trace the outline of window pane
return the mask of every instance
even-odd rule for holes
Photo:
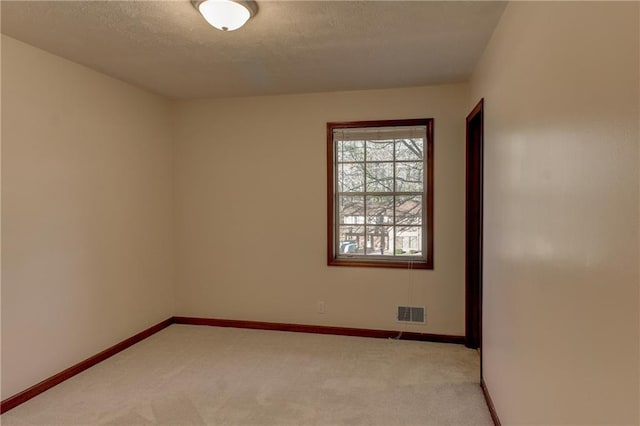
[[[422,227],[406,227],[400,226],[396,227],[395,250],[397,255],[413,256],[422,255]]]
[[[393,161],[394,157],[394,142],[391,140],[368,140],[366,143],[366,161]]]
[[[364,234],[364,226],[339,226],[338,231],[339,231],[337,253],[340,254],[364,254],[365,235]]]
[[[364,161],[364,141],[338,141],[337,148],[337,154],[338,162]]]
[[[366,163],[367,179],[366,188],[367,192],[393,192],[393,163]]]
[[[423,160],[423,150],[424,140],[421,138],[415,138],[413,139],[404,139],[396,141],[396,160]]]
[[[394,196],[366,196],[367,216],[367,224],[393,224],[394,200]]]
[[[396,191],[401,192],[423,192],[423,162],[403,162],[401,163],[396,163]]]
[[[422,222],[422,196],[418,195],[413,196],[397,196],[395,208],[396,208],[396,224],[403,225],[420,225]]]
[[[433,205],[427,201],[433,199],[433,186],[430,178],[433,159],[430,154],[433,146],[433,119],[405,119],[397,120],[327,123],[328,169],[333,176],[328,179],[328,203],[332,208],[328,215],[329,242],[328,266],[377,266],[393,268],[409,267],[419,269],[433,269],[432,237],[429,226],[432,222]]]
[[[338,192],[364,192],[364,163],[357,163],[353,164],[347,163],[347,164],[338,164]]]
[[[366,231],[367,235],[366,250],[366,255],[393,255],[393,247],[389,247],[393,242],[393,226],[367,226]]]
[[[338,215],[340,224],[364,224],[364,196],[339,196],[339,210]]]

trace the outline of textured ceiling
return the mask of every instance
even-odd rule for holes
[[[462,81],[468,78],[490,37],[505,6],[504,2],[371,1],[259,1],[259,13],[240,30],[225,33],[210,27],[187,0],[173,1],[4,1],[0,1],[2,33],[122,80],[175,99],[401,87]]]

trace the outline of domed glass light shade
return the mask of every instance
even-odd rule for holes
[[[257,13],[257,4],[253,1],[229,0],[194,0],[192,3],[196,9],[200,12],[207,22],[214,27],[223,31],[232,31],[241,27],[253,16]]]

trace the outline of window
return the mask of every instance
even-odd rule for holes
[[[327,123],[328,199],[328,265],[363,266],[433,269],[433,119],[412,119],[403,120]]]

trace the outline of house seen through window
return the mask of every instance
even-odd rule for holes
[[[328,261],[329,265],[433,268],[433,119],[428,119],[398,120],[336,123],[327,123],[328,183],[328,201],[329,207],[328,230]]]

